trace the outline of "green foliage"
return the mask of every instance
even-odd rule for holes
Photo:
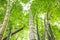
[[[60,29],[59,30],[58,27],[60,28],[60,27],[60,26],[59,27],[60,24],[59,22],[59,25],[58,26],[55,26],[54,23],[57,22],[57,24],[59,20],[60,21],[60,5],[57,5],[57,7],[55,7],[58,1],[59,0],[34,0],[31,5],[31,10],[34,17],[34,26],[36,26],[36,17],[35,17],[37,12],[38,16],[38,26],[39,30],[38,30],[41,37],[42,38],[44,33],[45,27],[44,28],[44,23],[43,19],[40,18],[41,14],[42,14],[46,13],[44,14],[48,13],[49,16],[52,12],[51,22],[51,24],[53,31],[53,32],[55,36],[56,40],[60,40]],[[21,7],[20,1],[21,1],[26,4],[27,2],[28,4],[29,0],[21,0],[19,1],[15,0],[11,5],[11,13],[9,19],[11,22],[8,22],[8,24],[6,30],[4,34],[4,37],[8,36],[7,33],[8,35],[8,30],[11,25],[12,27],[12,32],[17,31],[15,30],[19,29],[25,25],[24,31],[23,29],[22,31],[17,33],[18,34],[13,35],[10,40],[16,40],[17,38],[20,40],[29,40],[29,27],[30,29],[29,24],[29,14],[24,15],[22,5]],[[7,1],[5,0],[0,0],[0,23],[3,23],[4,18],[6,14]],[[45,16],[46,16],[47,15],[45,15]],[[19,39],[19,38],[20,38],[21,39]]]
[[[7,4],[7,1],[5,0],[0,0],[0,7],[3,6]]]
[[[26,3],[30,1],[28,0],[21,0],[22,2],[26,4]]]

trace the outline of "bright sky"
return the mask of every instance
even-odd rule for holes
[[[26,3],[28,4],[24,4],[23,2],[20,2],[21,6],[22,4],[23,10],[29,10],[31,5],[33,1],[34,0],[30,0],[30,1]]]
[[[46,15],[42,14],[41,13],[40,18],[44,19],[46,17],[44,16]]]
[[[22,4],[23,10],[24,15],[26,15],[27,14],[29,9],[30,9],[31,3],[32,5],[33,0],[31,0],[25,4],[24,3],[20,1],[21,6]]]
[[[55,23],[54,21],[54,25],[58,26],[58,29],[60,29],[60,21],[56,21]]]

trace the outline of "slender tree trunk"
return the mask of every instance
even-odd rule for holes
[[[47,24],[46,19],[44,19],[44,23],[45,29],[43,40],[46,40],[47,38],[48,28]]]
[[[33,16],[31,10],[29,10],[29,18],[31,19],[29,19],[30,31],[30,40],[36,40],[35,36],[35,32],[33,31],[35,31],[34,27],[34,23]]]
[[[55,39],[52,29],[50,24],[50,20],[52,16],[51,17],[52,14],[49,15],[47,12],[47,22],[48,32],[47,36],[48,34],[48,40],[55,40]],[[49,35],[50,37],[52,39],[49,39]]]
[[[51,36],[48,32],[47,36],[48,34],[48,40],[52,40],[51,37]]]
[[[8,19],[10,14],[10,0],[8,0],[8,1],[7,5],[8,3],[6,13],[2,26],[0,29],[0,40],[2,40],[3,35],[7,24],[8,23]]]
[[[55,40],[55,38],[51,27],[49,23],[48,26],[49,24],[49,31],[51,38],[50,36],[51,40]]]
[[[37,36],[38,40],[40,40],[40,36],[38,30],[38,17],[37,16],[38,16],[36,12],[36,24],[37,34]]]
[[[50,24],[51,16],[53,14],[50,14],[50,16],[47,20],[47,24],[49,28],[49,32],[51,36],[51,40],[55,40],[54,33],[53,35],[53,31]]]
[[[48,22],[47,24],[48,16],[48,12],[47,15],[44,19],[44,23],[45,29],[43,40],[49,39],[48,38]]]

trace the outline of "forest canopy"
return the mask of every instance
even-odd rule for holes
[[[60,0],[0,0],[0,40],[60,40]]]

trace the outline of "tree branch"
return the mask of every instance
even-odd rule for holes
[[[21,28],[12,33],[11,32],[11,36],[12,36],[17,33],[23,30],[25,26]],[[7,37],[6,37],[2,40],[6,40]]]

